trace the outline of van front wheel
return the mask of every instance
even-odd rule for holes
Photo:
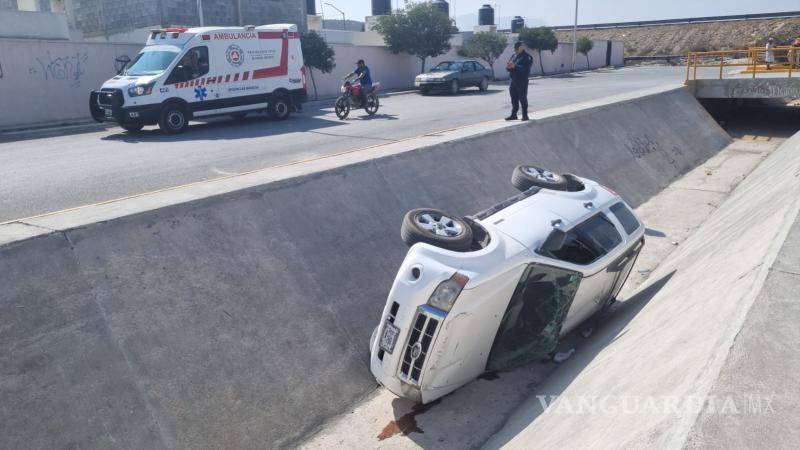
[[[275,120],[284,120],[288,118],[290,114],[290,104],[286,97],[283,95],[276,94],[268,106],[268,113],[269,117]]]
[[[188,125],[188,121],[186,111],[181,105],[173,104],[169,104],[162,109],[159,121],[159,127],[164,133],[171,134],[177,134],[183,132]]]
[[[135,133],[141,131],[145,125],[141,124],[136,124],[132,123],[130,124],[122,124],[121,127],[127,131],[131,133]]]

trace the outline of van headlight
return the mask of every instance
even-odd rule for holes
[[[439,284],[429,298],[427,304],[433,307],[446,312],[450,311],[464,287],[470,279],[466,276],[456,272],[450,279],[446,280]]]
[[[155,83],[155,81],[147,84],[141,85],[131,85],[128,89],[128,93],[130,97],[134,97],[146,95],[152,94],[151,93]]]

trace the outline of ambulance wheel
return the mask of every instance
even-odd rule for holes
[[[144,126],[143,124],[122,124],[121,127],[125,130],[131,133],[135,133],[141,131]]]
[[[289,117],[291,110],[291,106],[286,96],[279,94],[275,94],[272,101],[270,103],[268,109],[268,113],[269,117],[275,120],[285,120]]]
[[[176,104],[168,104],[162,109],[159,121],[159,127],[164,133],[171,134],[177,134],[183,132],[188,125],[188,120],[186,110],[182,105]]]

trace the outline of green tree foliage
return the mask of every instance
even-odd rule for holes
[[[547,27],[541,27],[527,28],[527,27],[520,30],[519,39],[521,41],[530,49],[536,50],[539,56],[540,66],[543,75],[544,71],[542,60],[542,51],[547,50],[554,53],[558,46],[558,41],[553,30]]]
[[[431,1],[422,3],[409,3],[405,8],[387,16],[381,16],[373,29],[382,35],[390,51],[394,53],[406,52],[420,58],[422,65],[422,72],[424,72],[426,59],[444,54],[451,49],[450,40],[452,35],[457,32],[448,15],[436,8]]]
[[[494,32],[477,32],[459,53],[464,56],[482,59],[488,63],[492,72],[492,78],[495,79],[494,63],[502,54],[508,46],[508,41],[505,35]]]
[[[587,69],[590,68],[588,53],[592,50],[594,45],[592,40],[586,36],[582,36],[577,39],[576,46],[576,50],[577,52],[585,55],[587,62]]]
[[[315,31],[312,30],[301,36],[301,47],[303,55],[304,64],[308,69],[314,90],[315,98],[318,98],[317,90],[313,74],[313,69],[317,69],[324,73],[330,73],[335,66],[335,51],[325,40],[322,36]]]

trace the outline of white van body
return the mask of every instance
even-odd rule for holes
[[[370,342],[370,368],[378,382],[397,395],[422,403],[434,401],[476,378],[487,370],[507,370],[492,367],[492,363],[524,350],[531,341],[525,334],[510,346],[499,347],[509,330],[505,326],[525,316],[525,309],[537,304],[526,304],[518,298],[526,284],[557,273],[564,290],[571,289],[549,330],[548,346],[541,355],[530,352],[522,356],[536,359],[547,356],[560,338],[604,308],[615,298],[627,278],[644,243],[644,225],[619,195],[591,180],[575,177],[586,187],[578,192],[564,192],[545,189],[528,191],[474,216],[473,220],[489,235],[488,245],[476,251],[456,252],[425,243],[416,243],[409,250],[396,276],[379,323]],[[556,227],[568,235],[590,221],[601,221],[608,232],[617,235],[614,247],[587,264],[576,264],[542,252],[541,248]],[[451,309],[444,311],[431,305],[430,299],[436,288],[457,276],[466,281]],[[531,297],[538,300],[535,286]]]
[[[91,114],[97,122],[113,121],[130,130],[157,123],[167,132],[181,132],[191,118],[225,114],[239,115],[252,111],[265,111],[279,120],[286,118],[293,105],[304,102],[307,97],[303,59],[297,26],[290,24],[275,24],[255,27],[231,27],[173,28],[152,30],[145,46],[123,73],[107,81],[99,91],[92,92],[90,99]],[[172,108],[183,117],[168,116]]]

